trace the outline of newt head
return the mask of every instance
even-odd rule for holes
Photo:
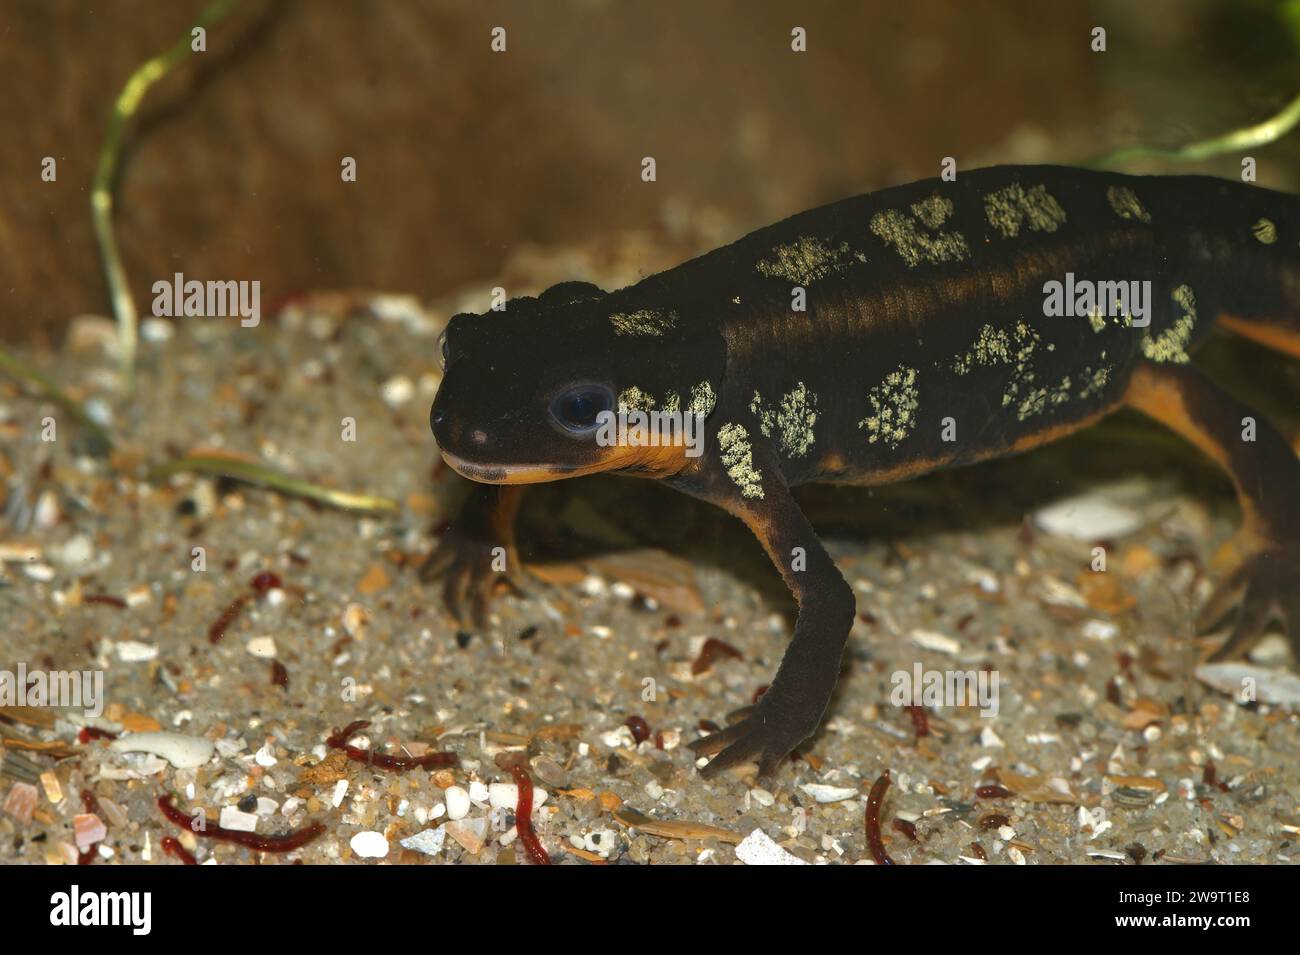
[[[534,298],[511,299],[504,310],[453,316],[441,341],[444,375],[430,414],[430,424],[444,461],[461,476],[483,483],[516,484],[543,482],[609,471],[656,478],[679,472],[688,462],[690,447],[703,437],[698,417],[686,425],[683,416],[711,412],[723,370],[723,341],[711,323],[692,324],[685,310],[645,304],[649,294],[635,287],[611,295],[584,283],[563,283]],[[654,417],[633,412],[658,412]]]

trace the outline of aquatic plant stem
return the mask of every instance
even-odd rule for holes
[[[225,477],[267,487],[288,494],[313,500],[344,510],[374,512],[391,512],[397,509],[396,501],[380,496],[347,492],[314,484],[250,461],[212,455],[197,455],[175,459],[152,466],[147,473],[148,481],[157,482],[178,473],[193,473]]]
[[[1120,165],[1132,159],[1144,158],[1175,162],[1196,162],[1273,143],[1293,130],[1300,122],[1300,96],[1296,96],[1283,110],[1268,119],[1256,124],[1230,131],[1222,135],[1177,147],[1167,148],[1138,144],[1121,147],[1102,154],[1088,161],[1085,165],[1096,168]]]
[[[239,0],[213,0],[181,39],[170,49],[146,62],[130,76],[113,105],[92,184],[91,203],[94,231],[100,251],[114,315],[118,326],[120,387],[129,395],[134,389],[134,370],[138,338],[138,317],[112,229],[113,189],[128,125],[149,89],[192,52],[192,31],[198,28],[205,29],[225,17]]]

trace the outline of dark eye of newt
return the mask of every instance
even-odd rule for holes
[[[615,398],[612,389],[605,385],[597,383],[586,383],[572,386],[559,393],[552,401],[550,409],[551,416],[563,429],[575,435],[585,435],[597,430],[599,413],[613,410]]]

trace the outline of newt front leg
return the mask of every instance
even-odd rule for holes
[[[514,527],[524,489],[520,486],[475,484],[461,510],[420,570],[421,579],[428,582],[441,578],[444,604],[462,626],[483,629],[486,625],[488,604],[499,582],[503,581],[517,593],[522,593],[524,574],[516,549]]]
[[[757,760],[760,776],[770,776],[783,758],[818,729],[839,675],[842,656],[856,611],[855,596],[791,495],[770,453],[763,447],[749,447],[747,432],[733,424],[721,428],[724,473],[720,468],[670,481],[676,488],[722,507],[742,519],[757,537],[797,601],[798,613],[793,636],[769,689],[742,720],[690,745],[699,753],[715,756],[702,772],[707,776],[751,760]]]

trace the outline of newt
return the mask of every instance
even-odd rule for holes
[[[705,774],[754,760],[763,776],[817,729],[828,706],[856,609],[855,596],[790,493],[805,482],[875,485],[1029,450],[1080,430],[1122,407],[1135,408],[1192,442],[1232,479],[1243,518],[1234,542],[1239,561],[1202,608],[1203,631],[1237,616],[1215,659],[1242,655],[1278,620],[1300,659],[1300,463],[1279,430],[1196,371],[1189,360],[1215,324],[1296,358],[1300,350],[1300,199],[1264,188],[1205,176],[1134,176],[1054,166],[998,166],[886,189],[806,211],[617,292],[571,281],[481,315],[456,314],[443,333],[444,376],[429,416],[440,454],[453,470],[482,486],[424,567],[458,617],[481,618],[495,579],[489,549],[505,547],[509,579],[519,580],[512,526],[525,485],[604,472],[653,479],[733,513],[755,534],[799,605],[792,638],[770,687],[743,719],[693,744],[709,761]],[[679,431],[656,443],[634,427],[623,440],[608,440],[611,414],[647,422],[651,412],[695,416],[703,436],[695,455]]]

